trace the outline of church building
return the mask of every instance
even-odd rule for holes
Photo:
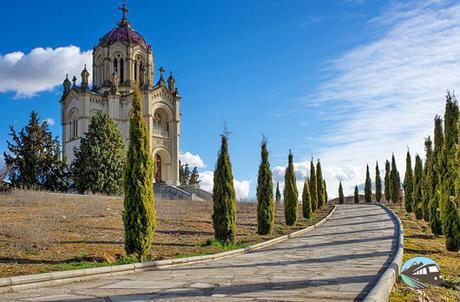
[[[64,88],[61,100],[61,115],[62,133],[64,154],[71,163],[74,158],[74,148],[78,148],[80,144],[80,139],[88,130],[90,120],[98,111],[107,112],[117,124],[127,146],[129,139],[129,132],[130,116],[135,85],[139,86],[143,100],[143,114],[149,131],[151,152],[155,163],[154,170],[155,183],[163,183],[175,186],[179,184],[179,176],[180,98],[172,73],[164,80],[164,67],[159,67],[159,78],[155,85],[154,79],[155,63],[152,47],[144,39],[140,33],[136,32],[128,21],[126,15],[128,11],[125,4],[120,9],[122,13],[122,18],[118,25],[102,37],[93,49],[92,85],[89,84],[89,72],[85,66],[81,74],[81,84],[77,86],[77,78],[73,76],[72,83],[67,76],[63,84]]]

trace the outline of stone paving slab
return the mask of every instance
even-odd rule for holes
[[[389,263],[396,248],[397,240],[396,225],[384,209],[376,205],[361,204],[357,205],[339,205],[329,221],[325,222],[321,227],[303,235],[255,252],[205,263],[153,270],[133,274],[53,287],[22,291],[16,293],[0,295],[0,301],[237,301],[359,301],[365,297]]]

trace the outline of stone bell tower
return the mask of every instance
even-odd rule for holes
[[[155,63],[152,48],[138,32],[134,30],[127,18],[128,10],[124,4],[119,8],[122,12],[122,19],[118,22],[117,26],[104,35],[93,49],[92,82],[90,86],[90,75],[85,65],[81,75],[81,85],[76,85],[77,78],[73,76],[73,84],[66,76],[61,102],[61,118],[64,153],[70,163],[74,158],[73,149],[79,147],[81,138],[87,131],[91,119],[99,110],[108,113],[117,124],[127,145],[129,138],[129,123],[133,93],[136,86],[140,88],[143,99],[143,113],[149,129],[152,156],[155,162],[155,182],[175,185],[179,185],[180,102],[181,98],[172,75],[165,81],[164,76],[165,69],[161,66],[158,82],[154,83],[154,71]]]

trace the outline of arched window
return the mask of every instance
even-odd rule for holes
[[[138,76],[138,65],[136,60],[134,63],[134,80],[137,80]]]
[[[143,62],[141,61],[139,65],[140,82],[142,85],[144,80],[143,77],[144,77],[143,75],[144,69],[143,71],[144,66],[143,68]]]
[[[116,57],[113,62],[113,72],[114,72],[118,74],[118,61]]]
[[[78,137],[78,112],[75,110],[73,110],[70,114],[69,122],[70,130],[70,139],[74,139]]]
[[[120,83],[124,83],[124,61],[122,57],[120,60],[120,74],[119,72],[120,76]]]

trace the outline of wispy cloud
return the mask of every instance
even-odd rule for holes
[[[298,24],[298,27],[303,29],[310,25],[314,24],[319,23],[326,20],[330,18],[330,16],[324,15],[309,15],[311,16],[307,16],[307,18]]]
[[[84,64],[91,66],[92,57],[90,51],[81,51],[77,46],[68,46],[54,49],[50,48],[35,48],[26,54],[20,51],[8,53],[4,55],[0,55],[0,93],[5,92],[14,92],[18,98],[25,97],[31,97],[40,92],[52,90],[63,81],[67,73],[72,76],[80,74]]]
[[[443,111],[445,90],[460,87],[460,3],[450,1],[413,1],[401,3],[397,2],[379,17],[372,20],[369,24],[370,28],[375,28],[377,37],[374,41],[351,50],[330,63],[325,72],[327,79],[313,96],[308,96],[309,100],[314,99],[320,102],[313,104],[327,107],[329,118],[335,121],[333,127],[328,128],[328,134],[322,137],[323,146],[319,153],[326,171],[326,176],[330,182],[329,191],[335,193],[339,178],[344,181],[344,187],[350,195],[353,186],[363,182],[366,162],[374,166],[375,160],[379,160],[381,170],[384,166],[384,160],[395,151],[401,171],[407,145],[415,153],[423,154],[423,138],[432,133],[434,115]]]

